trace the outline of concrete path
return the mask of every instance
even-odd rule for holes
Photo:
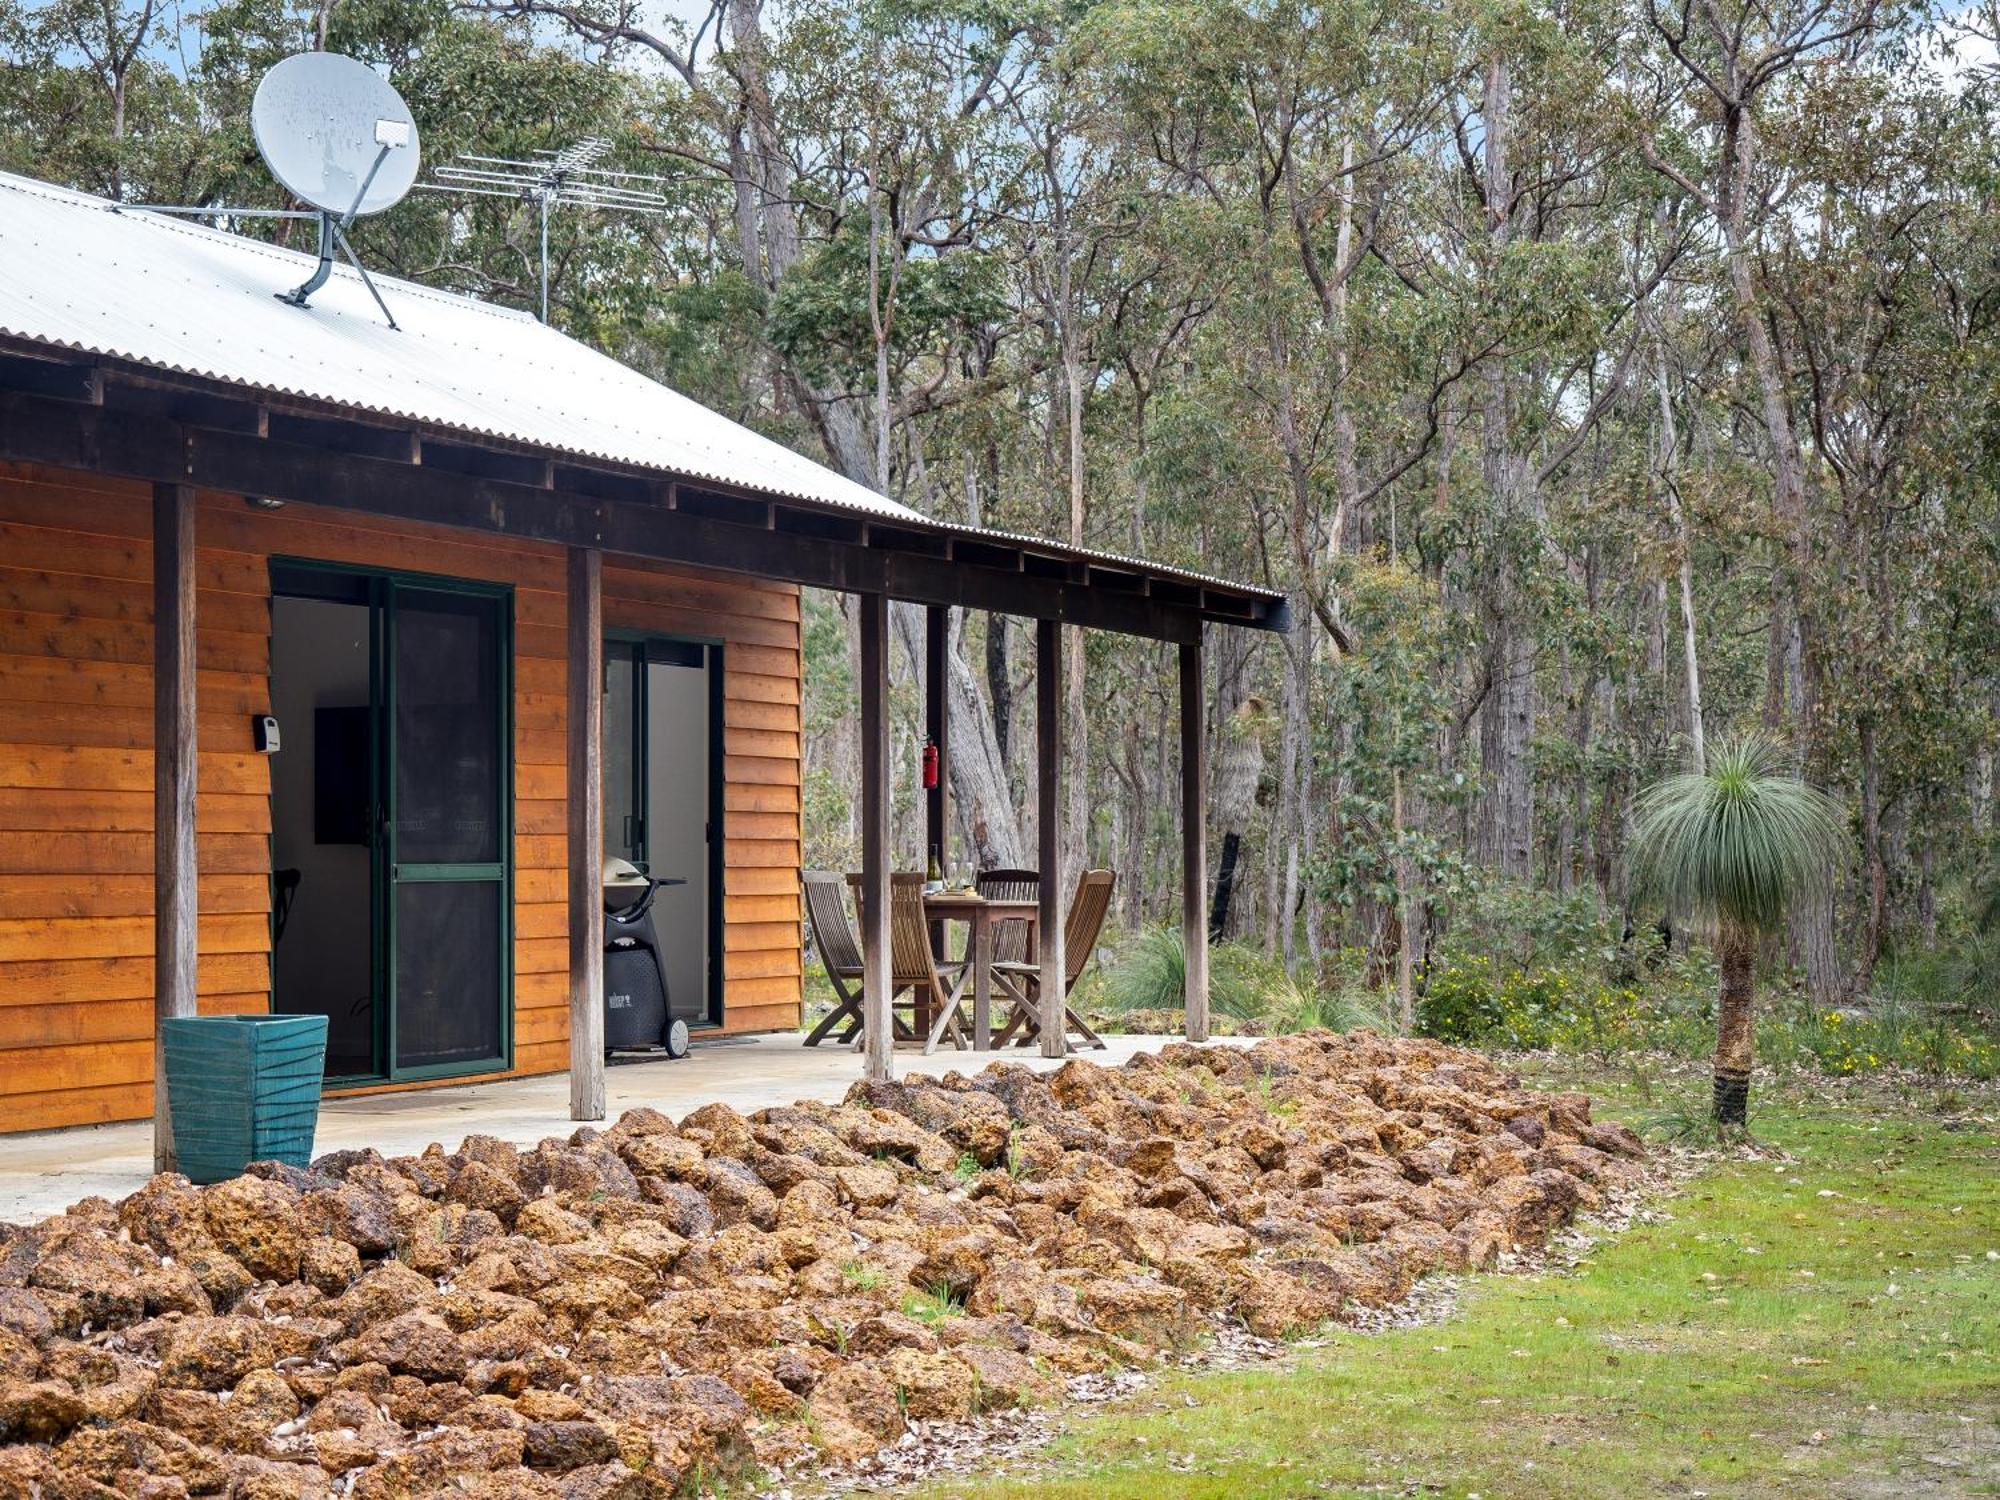
[[[858,1053],[830,1044],[808,1050],[795,1032],[697,1043],[688,1058],[613,1065],[607,1073],[608,1119],[644,1104],[678,1119],[704,1103],[722,1101],[743,1112],[804,1099],[838,1100],[862,1073]],[[433,1141],[454,1147],[467,1133],[486,1133],[526,1147],[546,1137],[569,1135],[567,1074],[529,1079],[332,1100],[322,1103],[315,1152],[372,1146],[387,1155],[414,1154]],[[48,1217],[88,1194],[117,1199],[139,1188],[151,1174],[151,1123],[130,1123],[0,1136],[0,1222],[28,1222]],[[1002,1057],[1044,1070],[1061,1065],[1027,1049],[1010,1048],[999,1054],[898,1052],[897,1076],[975,1071]],[[1113,1066],[1174,1038],[1110,1036],[1107,1050],[1077,1054]]]

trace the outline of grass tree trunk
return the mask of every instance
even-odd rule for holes
[[[1754,1053],[1753,1021],[1755,934],[1740,923],[1724,921],[1719,934],[1718,957],[1720,967],[1717,1045],[1713,1069],[1714,1114],[1717,1125],[1743,1127],[1747,1120],[1747,1104]]]

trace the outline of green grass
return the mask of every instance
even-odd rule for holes
[[[2000,1099],[1902,1095],[1853,1083],[1751,1101],[1760,1154],[1718,1153],[1664,1206],[1671,1221],[1642,1224],[1601,1245],[1569,1275],[1470,1277],[1448,1322],[1373,1336],[1338,1330],[1330,1344],[1248,1372],[1164,1375],[1131,1404],[1076,1422],[1036,1460],[1031,1473],[956,1481],[925,1494],[1034,1497],[1207,1497],[1419,1495],[1503,1497],[2000,1495]],[[1561,1086],[1590,1085],[1629,1119],[1675,1104],[1653,1080],[1568,1076]]]
[[[955,1296],[946,1286],[939,1285],[905,1295],[900,1310],[906,1315],[926,1325],[935,1325],[947,1319],[965,1315],[962,1297]]]

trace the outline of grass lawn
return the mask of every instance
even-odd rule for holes
[[[1761,1155],[1720,1153],[1663,1206],[1672,1220],[1635,1226],[1567,1275],[1469,1277],[1454,1317],[1436,1325],[1371,1336],[1341,1331],[1329,1345],[1253,1371],[1165,1375],[1129,1405],[1075,1420],[1026,1473],[954,1480],[925,1494],[1039,1497],[1245,1497],[1311,1495],[1581,1496],[1940,1496],[2000,1494],[2000,1103],[1990,1091],[1968,1100],[1904,1092],[1880,1084],[1768,1088],[1751,1102]],[[1534,1081],[1592,1088],[1612,1116],[1633,1120],[1663,1108],[1661,1091],[1570,1067]]]

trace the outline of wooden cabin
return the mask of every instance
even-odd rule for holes
[[[565,816],[565,562],[562,549],[301,505],[256,510],[238,497],[201,492],[195,499],[198,934],[197,995],[201,1013],[298,1009],[328,1011],[331,1085],[375,1088],[562,1070],[568,1064]],[[41,465],[0,465],[0,1131],[138,1118],[152,1113],[153,972],[151,486]],[[729,1032],[789,1029],[800,1021],[800,655],[798,587],[635,560],[604,569],[603,621],[613,650],[631,658],[610,692],[627,738],[606,839],[612,852],[690,881],[669,891],[674,998],[700,996],[688,1019]],[[384,910],[400,880],[370,859],[370,796],[425,793],[384,704],[406,698],[418,656],[482,687],[477,710],[486,787],[496,802],[489,844],[446,851],[485,859],[489,874],[425,887],[460,912],[476,902],[477,941],[440,946],[431,920]],[[695,760],[712,797],[664,796]],[[279,722],[281,751],[259,754],[252,725],[267,714]],[[658,811],[652,857],[636,835],[646,790]],[[367,769],[395,760],[404,785],[370,791]],[[440,1035],[428,1012],[448,1002],[453,1020]],[[675,732],[640,738],[645,717]],[[277,901],[286,905],[283,939],[274,942]],[[449,974],[418,972],[442,958]]]
[[[886,601],[929,607],[933,733],[943,741],[940,645],[951,608],[997,609],[1039,620],[1045,677],[1063,624],[1148,633],[1182,646],[1193,1030],[1203,1027],[1201,653],[1207,623],[1281,629],[1281,597],[1178,570],[934,521],[848,481],[518,313],[383,279],[393,330],[355,277],[339,271],[304,309],[276,299],[311,261],[274,247],[3,174],[0,181],[0,648],[0,1132],[144,1118],[159,1109],[154,1040],[160,1016],[275,1010],[327,1014],[329,1090],[399,1089],[570,1069],[576,1118],[602,1114],[601,862],[613,856],[679,879],[658,910],[674,1005],[699,1035],[795,1028],[801,1019],[800,587],[860,594],[868,888],[886,893]],[[1044,715],[1043,790],[1059,770],[1058,715]],[[1047,868],[1054,868],[1056,819],[1041,827]],[[928,810],[941,843],[943,792]]]

